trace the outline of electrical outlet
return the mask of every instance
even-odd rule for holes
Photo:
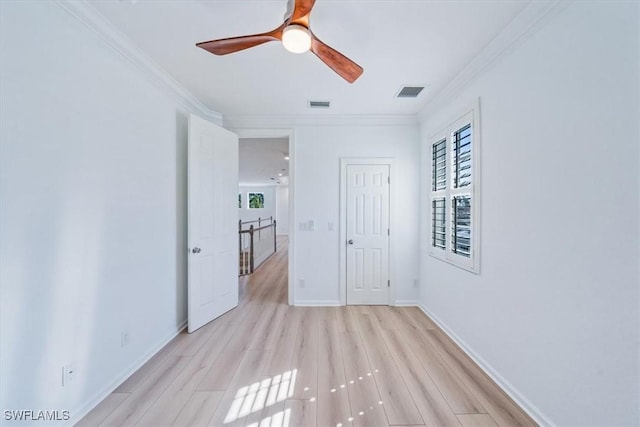
[[[128,330],[123,330],[121,333],[121,346],[122,348],[128,346],[130,341],[130,337],[129,332]]]
[[[61,377],[62,383],[62,387],[64,387],[68,385],[72,382],[75,377],[76,371],[75,373],[75,368],[74,364],[70,364],[62,366],[62,379]]]
[[[298,287],[301,288],[305,288],[305,280],[303,279],[299,279],[298,283]]]
[[[328,232],[329,230],[331,232],[335,230],[335,226],[333,222],[328,222]]]
[[[419,288],[419,281],[418,279],[414,279],[413,286],[415,288]]]

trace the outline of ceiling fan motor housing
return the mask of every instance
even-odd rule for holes
[[[303,53],[308,51],[311,47],[311,42],[312,40],[310,32],[306,27],[296,24],[290,24],[283,30],[282,43],[287,50],[293,53]]]

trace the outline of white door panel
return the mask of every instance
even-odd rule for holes
[[[190,115],[189,122],[188,148],[189,152],[188,217],[188,244],[190,251],[188,257],[188,331],[192,332],[212,320],[238,305],[238,263],[237,226],[238,139],[236,135],[199,117]]]
[[[389,165],[348,164],[346,170],[346,226],[347,248],[346,252],[347,262],[347,304],[388,304],[389,298]]]

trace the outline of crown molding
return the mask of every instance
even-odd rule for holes
[[[57,0],[58,4],[71,15],[92,31],[104,42],[123,57],[127,63],[131,65],[140,72],[151,82],[184,109],[218,124],[222,124],[223,119],[221,114],[208,108],[161,67],[152,60],[133,44],[133,42],[85,0]]]
[[[417,115],[355,115],[349,114],[337,115],[311,114],[309,115],[224,115],[224,124],[225,128],[239,129],[262,128],[288,128],[296,126],[381,126],[406,125],[418,125]]]
[[[517,47],[543,27],[553,17],[557,15],[571,4],[574,0],[550,0],[548,1],[533,1],[504,28],[492,41],[473,58],[469,64],[446,85],[431,98],[417,115],[419,122],[425,122],[431,113],[483,74],[488,68],[513,52]]]

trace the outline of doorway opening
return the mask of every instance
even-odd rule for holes
[[[257,288],[261,277],[271,274],[277,274],[284,279],[279,281],[283,289],[277,292],[285,303],[291,304],[293,299],[290,290],[288,277],[291,277],[290,219],[292,186],[292,136],[290,131],[282,131],[266,130],[261,132],[253,130],[235,130],[239,137],[238,221],[239,267],[240,275],[239,279],[240,299],[250,296],[255,301],[257,290],[251,288]],[[278,272],[269,271],[277,268]]]

